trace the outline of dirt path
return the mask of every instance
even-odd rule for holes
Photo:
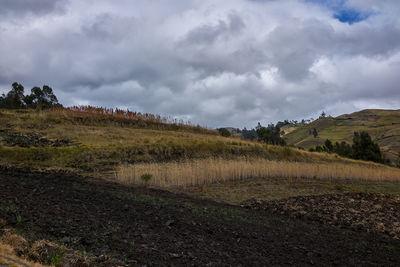
[[[115,183],[63,174],[36,174],[8,172],[0,173],[0,217],[7,221],[7,226],[15,229],[29,241],[44,239],[62,244],[69,248],[78,249],[90,255],[106,255],[112,258],[122,260],[126,265],[135,266],[161,266],[165,265],[184,266],[263,266],[323,265],[374,266],[378,265],[393,266],[400,266],[400,242],[385,234],[348,230],[335,226],[303,221],[284,215],[277,215],[269,211],[247,209],[160,191],[125,187]]]

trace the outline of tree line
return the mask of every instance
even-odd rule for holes
[[[11,109],[33,108],[34,109],[46,109],[54,107],[62,107],[53,91],[53,89],[47,85],[45,85],[41,88],[36,86],[32,88],[30,94],[24,95],[24,88],[20,83],[14,82],[11,86],[11,90],[6,94],[3,93],[0,97],[0,108]]]
[[[390,164],[389,160],[384,158],[379,146],[379,145],[372,141],[371,136],[366,132],[362,131],[360,132],[354,132],[353,140],[353,144],[351,145],[345,142],[346,141],[332,143],[329,139],[325,139],[324,145],[320,146],[316,146],[315,148],[310,148],[310,152],[322,152],[335,153],[343,157],[351,158],[353,159],[371,161],[386,164]]]
[[[371,161],[390,165],[390,160],[384,158],[379,146],[377,143],[373,142],[371,136],[366,132],[363,131],[359,132],[354,132],[353,140],[353,144],[351,145],[344,141],[332,143],[329,139],[325,140],[324,145],[313,147],[308,150],[311,152],[320,152],[335,153],[343,157],[359,160]],[[287,145],[285,141],[282,137],[282,133],[280,127],[292,123],[288,121],[279,122],[275,125],[272,123],[265,127],[259,123],[255,128],[249,130],[245,128],[241,130],[239,129],[234,129],[236,133],[241,134],[241,138],[248,140],[256,140],[268,144],[285,146]],[[217,129],[222,136],[229,137],[232,135],[230,131],[224,128]],[[311,133],[315,138],[318,134],[316,129],[314,128]],[[399,158],[395,165],[400,168],[400,152],[399,154]]]
[[[284,146],[286,144],[285,140],[281,137],[281,126],[286,125],[284,122],[280,122],[275,125],[271,123],[267,127],[263,126],[259,123],[255,128],[249,130],[245,128],[241,130],[239,129],[235,129],[235,133],[241,134],[242,138],[246,140],[257,140],[263,142],[267,144],[278,145]],[[230,131],[225,128],[220,128],[216,130],[218,130],[221,135],[225,137],[229,137],[232,135]],[[287,124],[291,124],[288,121]]]

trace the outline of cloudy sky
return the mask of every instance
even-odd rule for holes
[[[400,0],[176,0],[0,0],[0,92],[8,91],[12,82],[21,82],[28,92],[33,86],[47,84],[53,88],[61,103],[65,105],[90,105],[126,108],[176,117],[209,127],[227,126],[242,127],[254,127],[258,121],[265,124],[279,120],[317,117],[323,110],[332,116],[367,108],[385,108],[400,109]]]

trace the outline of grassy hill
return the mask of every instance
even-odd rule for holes
[[[105,112],[100,109],[87,108],[85,109],[57,109],[38,112],[34,110],[0,110],[0,157],[1,163],[7,165],[40,169],[56,169],[103,172],[113,170],[121,164],[180,161],[191,159],[201,159],[213,157],[228,159],[243,157],[253,157],[274,160],[281,160],[311,162],[327,162],[332,161],[347,162],[347,160],[328,155],[308,153],[297,149],[269,146],[259,143],[241,140],[237,138],[226,138],[221,136],[215,131],[174,121],[170,121],[151,115],[143,116]]]
[[[108,178],[115,178],[127,184],[143,184],[142,175],[149,174],[152,178],[147,184],[158,187],[179,187],[215,183],[252,178],[283,177],[290,178],[315,177],[322,178],[392,180],[400,177],[399,170],[378,164],[353,160],[326,153],[313,153],[294,148],[270,145],[233,138],[221,137],[216,131],[153,115],[119,110],[108,110],[90,107],[60,108],[45,111],[25,110],[0,110],[0,166],[30,169],[71,171],[78,173],[91,174],[95,173]],[[335,119],[327,119],[316,122],[329,124]]]
[[[380,147],[385,157],[392,161],[396,160],[400,151],[400,110],[384,110],[368,109],[350,114],[346,114],[333,118],[331,117],[321,118],[307,125],[302,125],[284,135],[284,137],[288,144],[292,144],[298,147],[302,147],[307,149],[313,146],[322,145],[327,138],[334,142],[338,142],[345,141],[352,144],[353,133],[356,131],[365,131],[369,133],[373,139]],[[318,132],[318,135],[315,139],[311,131],[315,128]]]

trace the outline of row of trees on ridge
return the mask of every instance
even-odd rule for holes
[[[235,133],[241,134],[242,138],[246,140],[257,140],[268,144],[277,145],[283,145],[281,146],[287,145],[285,141],[281,136],[281,125],[287,125],[283,123],[285,122],[280,122],[275,125],[271,123],[267,127],[263,126],[259,123],[255,128],[248,130],[245,128],[241,130],[239,129],[235,129]],[[226,137],[230,137],[232,134],[228,129],[224,128],[217,129],[222,136]]]
[[[29,108],[40,109],[46,109],[54,107],[62,107],[50,86],[44,84],[42,88],[36,86],[32,88],[30,94],[24,95],[24,88],[20,83],[14,82],[10,91],[6,94],[3,93],[0,97],[0,108],[13,109]]]

